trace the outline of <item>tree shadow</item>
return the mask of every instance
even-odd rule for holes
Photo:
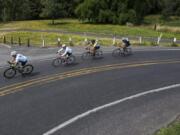
[[[49,26],[54,26],[63,25],[67,25],[72,23],[70,22],[59,22],[52,24],[53,23],[48,23]]]

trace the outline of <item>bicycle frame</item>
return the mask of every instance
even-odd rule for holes
[[[9,67],[19,72],[20,74],[21,72],[20,67],[21,69],[20,64],[21,63],[17,63],[16,65],[13,63],[8,61],[8,64],[11,66]]]

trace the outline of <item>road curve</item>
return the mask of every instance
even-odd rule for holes
[[[7,80],[1,77],[0,82],[0,134],[5,135],[38,135],[46,133],[61,124],[83,113],[93,109],[136,94],[180,83],[180,74],[179,70],[180,64],[180,51],[147,51],[145,52],[136,52],[133,56],[122,58],[114,58],[109,54],[105,54],[103,59],[92,60],[83,62],[80,58],[77,58],[77,64],[71,66],[55,68],[50,65],[51,61],[43,61],[34,63],[35,69],[35,73],[31,76],[23,78],[18,76],[12,80]],[[164,91],[146,95],[126,101],[111,107],[99,111],[81,119],[57,131],[52,134],[65,135],[119,135],[123,134],[134,135],[147,135],[151,134],[158,129],[173,120],[180,112],[180,94],[179,87],[174,87]],[[1,70],[2,75],[3,70]]]

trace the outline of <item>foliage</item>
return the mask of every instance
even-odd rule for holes
[[[166,128],[161,129],[156,135],[179,135],[180,133],[180,122],[176,122]]]
[[[162,14],[162,17],[164,20],[169,18],[169,16],[180,16],[180,1],[178,0],[170,1],[172,0],[143,0],[145,1],[139,0],[0,0],[0,20],[5,22],[9,21],[37,19],[41,19],[43,18],[48,19],[52,19],[54,24],[54,20],[58,18],[77,18],[83,22],[98,23],[126,24],[127,23],[139,24],[143,22],[144,17],[151,14]]]

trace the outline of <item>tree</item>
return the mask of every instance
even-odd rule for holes
[[[29,19],[39,19],[40,15],[40,14],[42,11],[42,7],[41,0],[28,0],[28,4],[30,11]]]
[[[76,13],[80,20],[87,20],[91,22],[102,23],[115,23],[124,24],[127,22],[137,23],[138,17],[140,21],[141,21],[145,14],[143,13],[146,11],[142,10],[143,5],[144,6],[145,6],[144,2],[143,2],[139,0],[137,5],[136,2],[132,2],[132,0],[103,0],[99,1],[95,0],[84,0],[84,2],[79,5],[76,9]],[[137,1],[138,1],[138,0],[134,0]]]
[[[167,18],[170,16],[180,16],[180,0],[174,0],[173,2],[170,0],[143,0],[145,1],[139,0],[67,0],[11,0],[0,0],[0,21],[28,20],[44,18],[48,19],[52,19],[52,24],[54,24],[54,20],[58,18],[69,18],[75,17],[79,18],[79,20],[83,21],[87,21],[93,23],[102,23],[125,24],[129,22],[136,24],[139,24],[143,22],[144,16],[151,14],[163,14],[163,18]]]
[[[178,15],[176,16],[180,15],[179,10],[180,12],[180,1],[178,0],[174,0],[173,2],[170,0],[164,0],[164,8],[162,12],[162,13],[164,17],[168,17],[174,15]]]
[[[55,19],[59,17],[61,12],[61,7],[62,7],[61,3],[57,0],[42,0],[41,2],[43,6],[42,13],[41,12],[41,17],[50,18],[52,19],[52,24],[55,24]]]

